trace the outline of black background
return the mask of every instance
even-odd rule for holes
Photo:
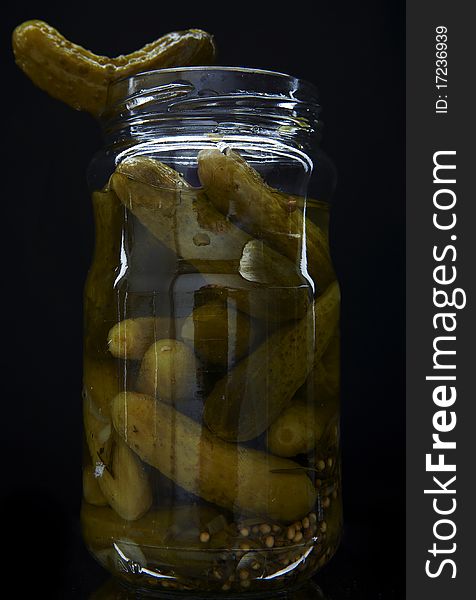
[[[325,129],[322,147],[335,162],[339,175],[332,213],[331,247],[342,290],[343,465],[346,530],[340,552],[318,580],[330,598],[403,598],[404,567],[404,2],[389,2],[248,2],[224,0],[220,3],[197,0],[193,2],[148,2],[12,3],[2,21],[2,131],[3,135],[2,182],[3,381],[1,430],[1,474],[2,578],[17,584],[26,593],[43,591],[51,598],[84,598],[105,577],[80,545],[77,524],[81,492],[81,406],[82,290],[93,249],[93,222],[85,175],[89,159],[102,146],[99,128],[89,115],[76,112],[35,88],[14,64],[9,39],[14,26],[27,19],[40,17],[59,29],[66,37],[98,53],[112,55],[130,52],[168,31],[198,26],[214,34],[219,51],[218,64],[260,67],[289,73],[313,81],[320,91]]]

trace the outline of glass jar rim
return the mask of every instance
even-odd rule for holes
[[[142,71],[116,79],[112,83],[112,85],[130,79],[143,75],[157,73],[173,73],[207,71],[215,71],[232,72],[248,74],[254,74],[282,78],[311,87],[317,92],[316,86],[308,80],[284,72],[252,67],[235,66],[227,65],[199,65],[197,66],[184,66],[170,67],[158,69],[153,69]]]
[[[205,75],[230,75],[241,76],[249,80],[254,77],[254,85],[259,87],[260,83],[263,87],[263,93],[266,93],[265,85],[272,81],[277,87],[277,91],[286,94],[304,94],[308,102],[319,104],[318,88],[308,80],[282,72],[251,67],[210,65],[212,66],[205,66],[170,67],[168,68],[143,71],[117,79],[109,85],[109,99],[121,97],[123,100],[139,91],[144,91],[143,83],[150,80],[151,86],[155,88],[163,84],[170,83],[175,80],[181,80],[183,75],[188,75],[194,78]]]
[[[175,136],[179,133],[185,135],[219,135],[261,136],[278,143],[310,151],[311,143],[320,141],[321,124],[320,119],[321,107],[316,87],[307,81],[284,73],[247,67],[223,66],[196,66],[192,67],[177,67],[145,71],[116,80],[109,86],[106,107],[101,117],[101,123],[107,143],[122,143],[127,139],[156,140],[158,136]]]

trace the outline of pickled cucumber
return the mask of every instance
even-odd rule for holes
[[[79,110],[83,110],[100,117],[106,105],[107,89],[110,82],[140,72],[165,67],[211,64],[214,58],[215,48],[212,37],[206,32],[196,29],[170,33],[126,56],[122,55],[115,58],[97,55],[66,39],[54,28],[41,20],[30,20],[19,25],[13,32],[12,41],[16,63],[35,84],[52,96]]]
[[[150,508],[152,501],[152,492],[144,466],[139,459],[113,430],[110,409],[111,401],[120,390],[117,366],[113,362],[84,360],[84,397],[83,412],[85,437],[90,454],[97,483],[102,493],[112,508],[124,519],[131,520],[139,518]]]
[[[85,355],[83,362],[83,393],[85,404],[91,403],[95,408],[98,413],[98,418],[107,421],[110,417],[110,407],[111,401],[122,389],[122,383],[121,379],[122,375],[119,364],[110,358],[106,360],[94,360]]]
[[[305,473],[294,470],[300,466],[291,461],[273,456],[256,450],[222,441],[199,424],[167,405],[143,394],[124,392],[115,397],[112,404],[112,416],[115,430],[141,458],[182,487],[217,505],[227,509],[265,516],[275,520],[292,521],[301,518],[310,511],[316,500],[316,493],[311,481]],[[274,469],[292,469],[287,473],[272,473]]]
[[[151,346],[153,342],[161,338],[171,338],[176,326],[171,318],[165,317],[140,317],[138,318],[132,318],[121,321],[112,327],[108,334],[107,340],[109,351],[114,357],[120,358],[126,360],[141,360],[147,349]]]
[[[296,199],[283,194],[267,185],[259,174],[235,151],[228,149],[224,153],[215,148],[201,150],[198,154],[198,174],[207,196],[217,209],[250,234],[265,241],[276,250],[286,256],[295,264],[301,264],[303,235],[305,234],[308,273],[322,292],[335,278],[329,251],[327,234],[311,221],[303,218],[303,212],[296,206]]]
[[[209,428],[220,438],[230,441],[243,441],[253,439],[265,431],[291,401],[297,390],[302,386],[315,364],[319,362],[335,332],[338,323],[340,294],[338,284],[334,281],[316,301],[312,309],[305,318],[295,324],[282,327],[269,336],[255,351],[241,361],[222,378],[217,383],[205,402],[204,419]]]
[[[110,415],[110,402],[121,390],[118,367],[112,360],[106,361],[91,360],[85,357],[83,365],[83,417],[85,438],[94,468],[98,466],[101,470],[104,465],[112,463],[112,425]]]
[[[314,375],[314,388],[319,397],[332,398],[337,398],[339,393],[340,385],[340,346],[339,333],[337,330],[320,362],[316,363]]]
[[[130,156],[120,162],[110,180],[110,185],[121,201],[154,235],[162,243],[187,261],[204,261],[210,265],[208,269],[211,273],[215,272],[214,263],[222,261],[239,261],[245,244],[251,239],[249,235],[226,220],[224,216],[212,206],[202,191],[189,185],[177,171],[157,160],[144,156]]]
[[[267,433],[267,446],[269,451],[276,455],[284,457],[292,457],[302,453],[306,453],[313,450],[316,444],[317,430],[315,408],[306,401],[298,401],[294,400],[279,416],[276,421],[272,423]]]
[[[106,341],[108,332],[111,326],[117,319],[116,315],[117,309],[115,298],[114,286],[121,263],[121,241],[125,210],[116,195],[112,190],[93,192],[92,198],[96,235],[93,262],[87,276],[84,291],[84,309],[86,318],[85,329],[85,349],[91,357],[95,354],[97,358],[108,358],[109,354]],[[97,339],[104,340],[101,345],[96,344]]]
[[[278,456],[287,457],[293,457],[302,453],[308,453],[314,450],[331,423],[333,424],[338,414],[338,410],[334,403],[326,399],[320,401],[319,397],[310,399],[309,391],[302,392],[298,391],[291,403],[270,426],[267,432],[267,447],[269,451]]]
[[[110,180],[110,184],[122,203],[167,247],[198,270],[204,278],[204,285],[223,285],[233,291],[238,309],[253,316],[275,320],[297,319],[304,315],[310,303],[309,285],[297,269],[296,264],[264,244],[257,243],[245,232],[234,225],[213,207],[202,191],[192,187],[175,171],[159,161],[144,156],[128,157],[120,163]]]
[[[332,430],[338,423],[339,407],[338,403],[339,383],[339,333],[337,328],[322,358],[315,364],[304,385],[297,392],[291,403],[270,426],[267,432],[267,446],[270,452],[279,456],[288,457],[293,457],[301,453],[312,452],[321,441],[321,445],[336,443],[336,438]]]
[[[147,472],[139,458],[119,436],[114,435],[111,467],[106,467],[98,473],[97,481],[102,492],[110,505],[118,515],[127,520],[136,520],[145,514],[152,505],[152,493]]]
[[[193,351],[183,342],[171,339],[161,339],[150,346],[143,358],[139,375],[136,385],[136,389],[141,392],[158,398],[164,402],[176,405],[194,400],[197,389],[197,362]]]
[[[256,329],[252,325],[248,316],[228,306],[226,302],[220,301],[207,303],[194,309],[193,313],[184,321],[181,331],[181,338],[194,349],[196,353],[206,364],[214,365],[227,368],[236,362],[246,354],[253,345]]]

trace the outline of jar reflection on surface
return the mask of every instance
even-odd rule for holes
[[[89,600],[140,600],[140,596],[137,595],[137,592],[129,590],[121,585],[115,579],[111,578],[89,596]],[[284,591],[275,595],[270,597],[270,600],[328,600],[319,586],[313,582],[307,582],[303,587],[296,591],[292,592],[288,592]]]
[[[109,146],[92,161],[90,176],[96,222],[96,250],[85,290],[84,396],[85,458],[82,522],[84,542],[99,563],[130,586],[159,593],[258,595],[263,598],[306,580],[329,561],[339,544],[342,516],[339,443],[339,294],[328,247],[329,206],[320,182],[326,181],[326,163],[315,150],[318,109],[311,86],[280,74],[219,68],[170,70],[147,73],[114,85],[110,94],[110,111],[105,128]]]

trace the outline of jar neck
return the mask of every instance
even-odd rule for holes
[[[164,141],[181,143],[185,138],[191,143],[195,140],[207,140],[216,143],[239,139],[276,147],[285,147],[310,156],[320,140],[319,105],[315,88],[311,84],[287,75],[265,71],[227,67],[191,67],[146,72],[117,81],[109,89],[107,107],[102,118],[103,130],[107,146],[123,146]]]

